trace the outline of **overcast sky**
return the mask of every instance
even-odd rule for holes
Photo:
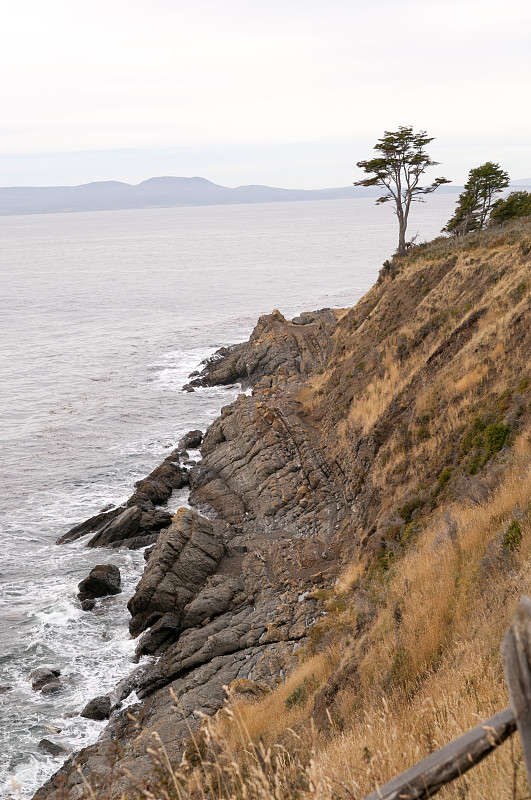
[[[520,0],[213,0],[21,0],[4,5],[0,30],[0,89],[3,124],[0,129],[0,185],[41,185],[113,179],[135,183],[155,175],[199,175],[229,186],[256,182],[299,189],[347,185],[360,176],[354,162],[370,157],[378,136],[401,125],[412,125],[436,137],[428,152],[443,164],[431,172],[462,184],[470,168],[489,160],[498,161],[513,179],[531,178],[531,2]]]

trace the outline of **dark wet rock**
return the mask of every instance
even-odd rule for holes
[[[34,670],[28,676],[34,691],[41,690],[47,683],[56,682],[61,673],[60,669],[56,668],[41,667]]]
[[[111,712],[111,701],[108,695],[104,695],[102,696],[97,696],[88,702],[80,713],[80,716],[90,719],[101,721],[99,720],[109,719]]]
[[[104,510],[82,523],[75,526],[62,536],[56,540],[56,544],[64,544],[72,542],[90,533],[95,534],[124,511],[124,507],[117,507],[110,510]]]
[[[115,542],[110,545],[110,549],[116,549],[121,547],[125,547],[130,550],[137,550],[155,544],[159,537],[160,531],[154,531],[156,532],[151,532],[141,535],[133,537],[125,541],[119,541]]]
[[[78,597],[81,602],[111,595],[115,595],[121,592],[121,579],[120,570],[115,565],[97,565],[90,571],[89,575],[78,584],[79,593]]]
[[[161,617],[149,630],[144,633],[138,644],[136,651],[137,656],[148,654],[156,654],[163,651],[178,638],[178,636],[182,629],[181,620],[181,616],[168,612]]]
[[[14,688],[10,685],[4,684],[6,685],[0,685],[0,695],[6,694],[7,693],[13,689]]]
[[[198,429],[189,431],[189,432],[182,437],[178,443],[178,450],[182,451],[190,449],[196,449],[200,447],[203,437],[203,432]]]
[[[154,547],[141,580],[128,605],[132,617],[130,628],[132,634],[137,635],[154,624],[168,611],[179,615],[186,605],[203,584],[207,576],[214,572],[224,552],[221,527],[216,523],[210,522],[189,509],[181,508],[171,526],[163,531]]]
[[[139,506],[144,512],[152,511],[154,506],[166,502],[174,490],[180,489],[188,484],[188,471],[173,461],[166,460],[144,479],[135,484],[137,490],[127,501],[127,506]]]
[[[121,513],[103,525],[89,541],[87,547],[96,547],[107,546],[114,542],[121,542],[131,538],[137,534],[142,514],[141,508],[134,505],[125,509],[121,509]]]
[[[96,600],[94,599],[86,599],[79,602],[83,611],[91,611],[95,608],[96,604]]]
[[[153,552],[154,548],[154,545],[146,548],[143,555],[145,561],[147,562],[151,556]]]
[[[44,738],[39,741],[37,746],[40,751],[49,755],[53,757],[58,757],[66,755],[68,751],[64,746],[53,742],[48,739]]]
[[[56,680],[47,683],[40,689],[41,693],[46,695],[55,693],[60,691],[64,688],[64,684],[60,681],[56,679]]]

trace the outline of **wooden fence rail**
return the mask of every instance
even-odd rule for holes
[[[520,737],[528,779],[531,787],[531,598],[523,596],[516,610],[502,644],[502,655],[505,677],[508,688],[510,706],[430,755],[400,775],[367,796],[364,800],[422,800],[432,797],[445,785],[461,776],[477,764],[517,730]]]

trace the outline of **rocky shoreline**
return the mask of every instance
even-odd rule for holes
[[[97,743],[68,758],[62,768],[34,795],[34,800],[76,799],[84,795],[83,776],[96,785],[105,785],[111,797],[118,796],[133,782],[143,780],[152,766],[147,749],[156,731],[172,762],[179,763],[186,740],[200,724],[201,714],[214,714],[226,701],[226,686],[234,692],[243,679],[258,691],[274,688],[297,663],[297,652],[315,621],[324,614],[323,604],[314,591],[334,582],[338,568],[338,533],[349,517],[340,476],[319,445],[319,435],[301,416],[297,393],[303,380],[328,362],[337,317],[327,308],[288,321],[277,311],[261,317],[248,342],[220,350],[183,389],[190,392],[205,386],[239,384],[252,391],[225,408],[203,437],[200,431],[191,431],[164,462],[135,486],[135,492],[122,507],[105,510],[69,531],[56,542],[61,545],[89,536],[86,547],[145,549],[146,567],[128,607],[131,613],[130,632],[137,640],[136,657],[150,656],[108,695],[90,700],[82,714],[109,721]],[[174,517],[158,507],[176,490],[190,485],[190,508],[181,508]],[[196,464],[189,458],[187,449],[201,446],[201,460]],[[122,710],[121,704],[135,691],[139,702]],[[80,584],[81,602],[93,603]]]
[[[466,510],[493,496],[531,409],[528,284],[529,238],[507,241],[494,232],[469,247],[437,240],[383,273],[373,288],[352,309],[307,313],[289,322],[277,311],[260,318],[248,342],[220,350],[183,389],[195,392],[206,386],[241,384],[245,389],[205,432],[197,464],[178,449],[143,481],[123,507],[103,512],[62,537],[62,543],[86,534],[92,547],[146,547],[146,567],[128,606],[140,664],[104,701],[111,717],[98,742],[75,755],[36,793],[33,800],[82,800],[87,779],[113,800],[154,775],[149,750],[155,739],[173,766],[179,766],[187,738],[201,723],[201,715],[214,715],[228,699],[247,693],[257,696],[276,687],[297,666],[299,649],[307,642],[331,669],[311,694],[305,712],[319,730],[343,729],[345,701],[355,693],[357,702],[370,704],[402,675],[413,681],[409,668],[425,628],[430,626],[430,596],[439,579],[433,553],[444,545],[450,563],[461,558],[452,503]],[[403,557],[411,558],[425,530],[433,531],[433,547],[419,568],[422,602],[409,598],[413,586],[394,569]],[[452,634],[453,604],[462,601],[453,578],[447,580],[448,604],[441,613],[441,638],[434,640],[432,656],[437,659]],[[176,486],[190,486],[189,505],[169,519],[158,507]],[[503,532],[497,522],[477,572],[492,569]],[[135,690],[138,701],[126,708],[119,706]],[[509,512],[517,522],[524,513],[516,506]],[[386,594],[392,578],[395,594]]]

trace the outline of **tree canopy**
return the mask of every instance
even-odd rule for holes
[[[382,186],[387,191],[376,200],[376,205],[391,201],[394,203],[399,225],[398,255],[403,255],[407,248],[405,236],[411,204],[414,200],[423,202],[423,196],[432,192],[441,185],[451,181],[441,177],[426,186],[420,186],[420,178],[428,167],[436,166],[439,162],[433,161],[424,149],[435,137],[428,137],[426,131],[414,132],[412,126],[401,126],[395,132],[385,131],[383,137],[379,139],[373,149],[380,153],[376,158],[357,162],[357,166],[370,176],[353,184],[357,186]]]
[[[494,202],[490,214],[490,221],[496,223],[502,223],[512,218],[531,215],[531,193],[524,190],[512,191],[505,199],[501,198]]]
[[[463,191],[459,196],[454,214],[442,230],[457,236],[481,229],[485,226],[490,211],[494,203],[494,196],[509,185],[509,177],[507,172],[503,171],[497,163],[488,161],[484,164],[469,171],[468,179]]]

